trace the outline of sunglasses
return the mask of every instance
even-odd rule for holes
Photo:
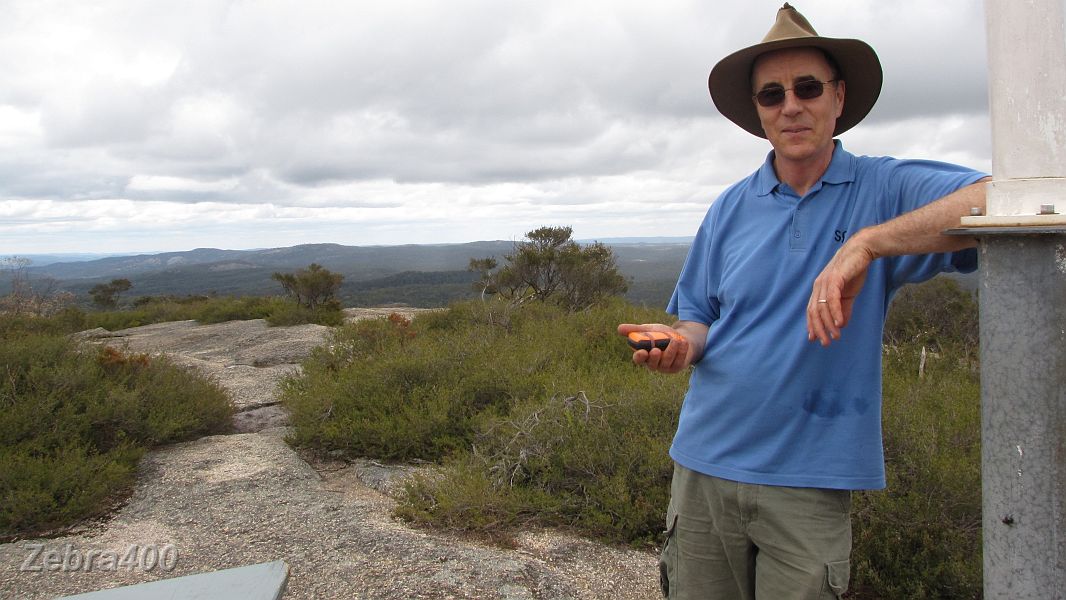
[[[838,79],[826,81],[808,80],[798,82],[791,88],[786,88],[779,86],[774,86],[765,88],[754,94],[753,96],[762,107],[772,107],[780,104],[784,102],[787,91],[792,90],[796,97],[802,100],[808,100],[820,97],[823,93],[824,85],[836,82]]]

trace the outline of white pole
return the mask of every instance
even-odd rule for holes
[[[1034,226],[1066,224],[1063,215],[1041,214],[1051,212],[1066,213],[1066,0],[986,0],[986,8],[994,183],[990,187],[986,217],[965,217],[963,226]],[[1049,205],[1055,205],[1055,211],[1046,210]]]

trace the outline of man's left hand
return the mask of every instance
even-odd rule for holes
[[[807,328],[809,341],[819,340],[822,346],[827,346],[833,341],[840,339],[841,329],[847,325],[852,315],[855,300],[862,288],[870,265],[877,256],[862,242],[866,237],[861,230],[841,247],[815,280],[807,308]]]

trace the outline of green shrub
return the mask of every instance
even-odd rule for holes
[[[299,306],[312,310],[327,304],[336,302],[336,295],[344,278],[341,274],[332,272],[318,264],[312,263],[305,269],[300,269],[294,273],[284,273],[276,272],[272,274],[272,279],[279,282],[287,295],[294,299]]]
[[[247,297],[237,298],[227,297],[202,301],[195,308],[191,318],[203,324],[218,323],[237,320],[268,319],[273,314],[286,308],[289,304],[280,298],[268,297]]]
[[[667,452],[686,382],[684,377],[660,377],[632,366],[628,347],[615,331],[618,322],[662,321],[668,316],[619,303],[575,313],[549,303],[535,303],[516,308],[504,302],[471,301],[408,322],[401,317],[353,323],[337,330],[330,343],[304,362],[303,376],[286,381],[283,396],[296,429],[292,442],[308,448],[396,460],[445,460],[447,474],[442,482],[425,481],[409,492],[401,511],[406,517],[469,530],[472,524],[496,523],[498,530],[519,521],[568,526],[613,540],[648,541],[661,530],[671,465]],[[479,499],[475,507],[456,496]]]
[[[99,452],[84,444],[73,443],[55,448],[45,455],[34,454],[21,448],[0,447],[0,499],[3,509],[0,513],[0,540],[13,535],[44,532],[69,525],[81,519],[98,514],[132,484],[136,464],[144,451],[139,447],[127,445],[104,452]]]
[[[194,320],[213,313],[216,305],[230,306],[242,300],[237,298],[179,297],[163,296],[165,297],[142,297],[137,299],[130,308],[123,310],[99,311],[85,313],[85,328],[101,327],[113,331],[163,322]],[[246,318],[256,318],[251,315]],[[238,318],[245,317],[239,314]]]
[[[279,300],[271,305],[269,313],[265,317],[268,324],[272,326],[291,326],[311,323],[328,326],[340,326],[344,320],[343,310],[338,302],[330,301],[311,308],[299,304]]]
[[[919,377],[920,347],[911,345],[887,351],[884,362],[884,439],[886,459],[887,490],[854,494],[853,511],[854,547],[853,556],[853,586],[862,598],[962,599],[980,597],[982,588],[980,418],[980,380],[966,352],[952,347],[927,358],[924,377]]]
[[[57,317],[64,321],[67,332],[99,327],[112,331],[164,322],[190,320],[195,320],[202,324],[210,324],[236,320],[266,319],[270,325],[294,325],[308,323],[316,323],[326,325],[339,325],[343,320],[343,311],[338,303],[330,302],[310,310],[279,297],[216,297],[198,296],[180,297],[165,296],[161,297],[142,297],[136,300],[131,308],[124,310],[85,312],[69,309]]]
[[[113,308],[117,306],[119,301],[119,295],[124,292],[129,290],[132,286],[131,282],[127,279],[113,279],[109,284],[98,284],[92,287],[89,291],[94,304],[102,308]]]
[[[604,540],[653,545],[662,529],[672,464],[668,451],[679,409],[678,386],[670,379],[631,369],[620,381],[600,381],[572,394],[560,393],[523,402],[508,414],[485,418],[470,452],[446,464],[443,479],[420,478],[408,484],[398,514],[411,520],[431,523],[452,529],[479,532],[533,523],[575,529]]]
[[[0,339],[6,340],[38,335],[57,335],[68,332],[56,318],[44,318],[26,313],[16,314],[8,314],[0,313]]]
[[[113,331],[163,322],[188,320],[193,319],[194,307],[168,299],[160,299],[151,302],[141,303],[125,310],[96,311],[85,313],[84,326],[87,329],[98,327]]]
[[[109,349],[82,348],[58,332],[64,325],[53,320],[20,321],[0,316],[0,407],[0,514],[0,538],[59,527],[95,513],[130,485],[136,462],[146,448],[228,429],[233,408],[219,386],[161,359]]]
[[[963,290],[955,280],[942,276],[919,285],[904,286],[893,299],[884,330],[884,342],[890,345],[915,344],[937,350],[942,344],[970,350],[975,358],[979,343],[978,310],[975,295]]]
[[[50,322],[55,326],[57,331],[68,332],[74,332],[83,331],[91,328],[87,315],[84,311],[76,307],[67,307],[51,317]]]

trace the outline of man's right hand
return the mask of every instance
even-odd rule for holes
[[[699,339],[698,349],[693,340],[692,332],[683,328],[675,328],[662,324],[620,324],[617,330],[620,336],[624,337],[633,332],[656,331],[679,334],[682,339],[674,339],[664,351],[657,348],[650,350],[637,350],[633,352],[632,359],[635,365],[643,365],[653,371],[664,373],[677,373],[685,370],[693,363],[698,350],[702,350],[702,343],[705,338],[706,330],[704,328],[704,337]]]

